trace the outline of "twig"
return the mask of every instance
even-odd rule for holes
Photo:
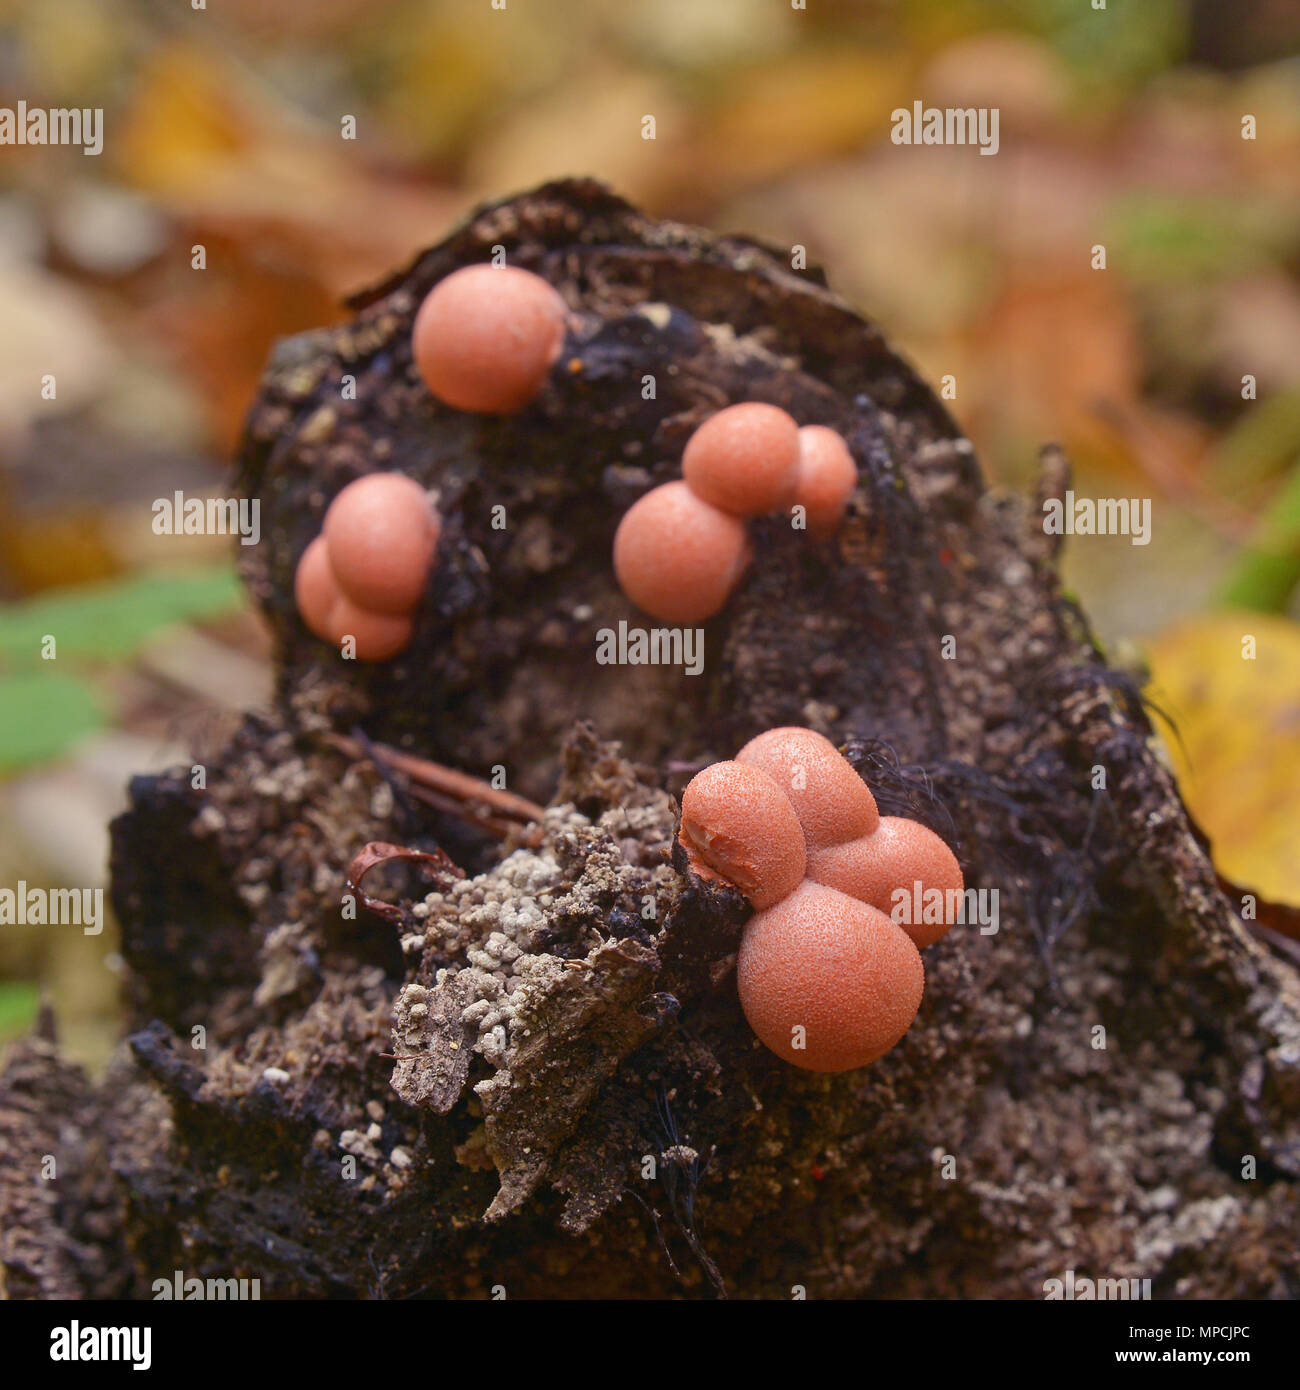
[[[521,822],[504,820],[487,814],[477,807],[465,803],[421,785],[410,785],[408,795],[421,803],[466,821],[502,839],[519,828]]]
[[[324,735],[325,741],[351,758],[369,760],[400,772],[413,784],[411,793],[426,803],[465,818],[502,837],[523,824],[539,821],[544,816],[544,808],[536,803],[460,771],[401,751],[380,743],[330,733]]]

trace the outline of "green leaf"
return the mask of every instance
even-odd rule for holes
[[[1216,445],[1211,465],[1210,484],[1227,494],[1239,497],[1244,490],[1285,473],[1300,456],[1300,388],[1276,392],[1247,406],[1231,429]]]
[[[101,727],[106,720],[87,681],[49,665],[45,670],[11,673],[0,677],[0,775],[29,764],[57,756],[83,736]]]
[[[1101,99],[1115,100],[1133,86],[1181,61],[1189,45],[1189,20],[1184,0],[1144,0],[1139,4],[1113,0],[1106,10],[1094,10],[1087,0],[1015,0],[1011,10],[1020,25],[1044,35]]]
[[[112,660],[128,657],[155,631],[175,622],[219,617],[237,610],[245,600],[233,566],[225,564],[171,573],[152,572],[105,584],[45,595],[9,607],[0,617],[0,656],[23,662],[40,662],[44,637],[54,637],[59,659],[69,656]]]
[[[1188,199],[1146,193],[1124,195],[1116,199],[1109,212],[1103,239],[1114,243],[1110,263],[1141,284],[1166,284],[1176,282],[1202,284],[1215,283],[1286,262],[1289,223],[1279,209],[1262,202],[1232,204],[1213,198]]]
[[[29,1033],[36,1019],[39,1005],[39,990],[35,984],[27,981],[0,981],[0,1042],[12,1041]]]
[[[1227,605],[1267,612],[1279,612],[1286,608],[1291,593],[1300,581],[1300,467],[1299,463],[1269,505],[1249,542],[1236,559],[1224,585],[1223,600]]]

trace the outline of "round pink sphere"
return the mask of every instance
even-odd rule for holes
[[[434,396],[456,409],[489,414],[512,414],[536,398],[563,346],[567,308],[559,294],[544,278],[514,266],[471,265],[449,274],[432,289],[417,312],[413,328],[413,355],[418,372]]]
[[[857,467],[843,438],[831,428],[813,425],[799,429],[799,461],[795,480],[792,505],[803,505],[809,532],[816,537],[823,538],[833,534],[839,525],[858,480]]]
[[[743,522],[701,500],[683,480],[663,484],[642,496],[623,516],[614,538],[613,561],[617,581],[629,599],[652,616],[671,623],[699,623],[721,611],[749,561],[750,547]]]
[[[794,420],[783,410],[767,404],[751,402],[727,407],[703,423],[693,434],[684,448],[682,463],[683,478],[702,499],[723,510],[739,516],[751,516],[778,510],[790,504],[799,462],[799,430]]]
[[[422,596],[440,533],[440,520],[423,489],[414,480],[399,472],[369,474],[347,485],[333,500],[324,517],[323,532],[331,568],[341,591],[357,605],[376,613],[394,616],[408,615]]]
[[[757,914],[747,923],[737,961],[737,981],[741,1005],[753,1031],[770,1050],[794,1065],[817,1072],[839,1072],[866,1065],[890,1050],[912,1025],[922,997],[925,973],[917,948],[903,931],[877,910],[821,884],[808,881],[775,906]]]
[[[329,621],[332,610],[342,596],[332,571],[323,537],[317,536],[309,544],[302,554],[295,572],[294,590],[297,607],[304,623],[313,634],[325,640],[332,640],[332,631]]]
[[[799,818],[809,850],[857,838],[874,830],[879,820],[875,799],[864,781],[827,737],[801,727],[780,727],[756,736],[738,752],[737,761],[753,764],[769,772],[789,798]]]
[[[875,832],[850,842],[812,851],[808,858],[807,871],[809,878],[857,898],[891,917],[921,949],[941,939],[955,922],[964,886],[962,871],[951,849],[937,834],[918,822],[902,817],[882,817]]]
[[[341,597],[332,609],[329,619],[330,640],[341,647],[346,638],[352,638],[354,645],[352,654],[356,659],[367,662],[376,662],[390,659],[409,646],[415,625],[410,617],[385,615],[362,609],[345,597]]]
[[[726,760],[702,769],[689,783],[682,796],[680,836],[685,847],[739,889],[757,909],[772,906],[795,890],[804,879],[806,853],[801,826],[789,801],[771,777],[759,768]]]

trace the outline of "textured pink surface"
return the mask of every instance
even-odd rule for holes
[[[332,640],[329,617],[341,594],[330,566],[324,538],[318,535],[305,549],[299,561],[295,575],[294,588],[296,604],[304,623],[317,636],[325,640]]]
[[[798,427],[793,419],[779,408],[761,403],[743,403],[723,409],[699,426],[685,446],[682,462],[683,478],[701,498],[724,510],[742,517],[779,510],[790,503],[799,459]]]
[[[345,597],[341,597],[332,609],[329,617],[330,637],[339,645],[348,635],[355,639],[355,658],[365,661],[387,660],[401,651],[409,644],[413,628],[412,618],[404,616],[391,616],[374,613],[360,609]]]
[[[737,760],[759,766],[772,775],[790,799],[802,825],[809,850],[863,836],[875,828],[879,818],[874,798],[863,780],[829,740],[809,729],[785,727],[767,731],[749,742],[737,755]]]
[[[808,857],[807,871],[809,878],[848,894],[894,917],[896,904],[893,895],[896,888],[907,891],[896,920],[919,947],[929,946],[943,937],[953,923],[953,915],[947,912],[942,923],[908,919],[917,917],[914,886],[919,882],[921,894],[930,889],[962,891],[964,885],[961,870],[950,848],[940,837],[919,822],[897,817],[882,817],[875,833],[845,844],[815,850]]]
[[[613,562],[619,584],[630,600],[655,618],[674,623],[702,622],[720,611],[748,563],[750,551],[744,523],[699,499],[684,481],[675,481],[656,488],[643,496],[625,513],[614,537]]]
[[[725,878],[735,884],[758,909],[773,905],[795,890],[804,879],[805,849],[801,827],[790,803],[772,778],[759,768],[727,760],[705,768],[692,779],[682,796],[681,837],[685,845]]]
[[[906,934],[875,909],[823,885],[807,881],[772,909],[757,913],[746,927],[737,962],[738,989],[743,1010],[756,1035],[774,1053],[797,1066],[818,1072],[838,1072],[870,1063],[894,1046],[912,1024],[923,994],[924,971],[918,950]],[[796,1026],[805,1029],[805,1049],[794,1046]]]
[[[413,352],[417,369],[434,397],[455,408],[479,413],[506,414],[518,411],[537,396],[563,345],[566,308],[559,294],[543,278],[516,267],[477,265],[457,270],[438,283],[420,306],[413,326]]]
[[[809,532],[815,536],[824,537],[834,532],[841,520],[848,501],[857,483],[857,467],[843,438],[835,431],[823,426],[805,426],[799,430],[799,459],[793,493],[793,504],[805,506]]]
[[[441,529],[439,519],[422,487],[404,474],[390,472],[367,475],[345,486],[328,507],[322,529],[334,578],[344,594],[360,607],[378,614],[401,616],[409,614],[423,594]]]

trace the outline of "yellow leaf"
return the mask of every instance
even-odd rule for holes
[[[810,161],[854,151],[868,141],[889,139],[891,113],[909,92],[907,65],[896,57],[847,47],[841,51],[789,53],[768,63],[739,68],[723,80],[711,128],[704,133],[699,156],[710,166],[710,178],[729,187],[804,166]]]
[[[1150,697],[1174,719],[1182,742],[1166,732],[1166,740],[1185,800],[1211,841],[1215,865],[1226,878],[1269,899],[1300,906],[1300,624],[1281,617],[1243,611],[1198,618],[1166,631],[1149,646]]]

